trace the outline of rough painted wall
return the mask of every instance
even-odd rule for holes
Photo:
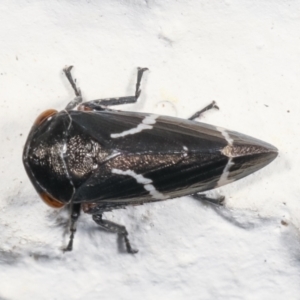
[[[299,299],[300,287],[300,234],[299,140],[300,90],[300,3],[296,1],[199,1],[195,0],[163,1],[82,1],[2,0],[0,10],[0,131],[0,233],[0,300],[19,299],[110,299]],[[62,109],[73,97],[73,92],[62,72],[63,66],[74,64],[74,74],[86,100],[134,94],[136,67],[147,67],[151,70],[145,77],[142,96],[137,104],[119,107],[123,109],[145,112],[152,112],[186,118],[214,99],[222,109],[206,113],[202,121],[245,133],[271,143],[279,148],[281,154],[271,165],[247,178],[210,193],[211,195],[224,194],[227,198],[225,207],[217,208],[186,197],[169,201],[107,213],[106,218],[127,226],[133,244],[140,252],[134,256],[123,252],[116,235],[101,231],[87,214],[79,220],[73,252],[64,254],[61,250],[68,243],[67,212],[52,210],[41,201],[26,176],[21,159],[23,146],[32,123],[40,112],[49,108]]]

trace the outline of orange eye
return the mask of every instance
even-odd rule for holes
[[[46,204],[53,208],[60,208],[64,206],[65,204],[59,201],[48,194],[46,193],[41,193],[40,196]]]
[[[50,110],[47,110],[40,114],[36,120],[35,119],[34,125],[37,126],[41,124],[47,119],[51,116],[57,113],[57,110],[52,109],[48,109]]]

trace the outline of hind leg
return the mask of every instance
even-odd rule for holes
[[[208,110],[215,108],[218,109],[220,108],[217,106],[215,101],[213,101],[213,102],[202,109],[198,111],[189,118],[187,119],[189,120],[193,120],[199,117],[201,117],[199,116]]]
[[[109,232],[116,233],[122,237],[124,238],[125,243],[127,252],[131,254],[134,254],[138,252],[138,250],[133,249],[128,238],[128,233],[125,226],[117,224],[107,220],[103,220],[102,218],[102,214],[97,214],[93,215],[93,220],[102,228],[108,231]]]

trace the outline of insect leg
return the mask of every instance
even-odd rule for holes
[[[73,67],[74,66],[67,66],[69,67],[65,67],[63,70],[75,93],[76,97],[76,98],[69,103],[68,104],[66,107],[66,110],[70,110],[75,108],[76,106],[82,102],[82,98],[80,89],[77,86],[72,76],[71,71]]]
[[[76,96],[81,96],[81,94],[80,90],[77,86],[72,76],[71,71],[73,67],[74,66],[67,66],[69,67],[65,67],[63,70],[74,91]]]
[[[129,96],[127,97],[111,98],[95,100],[89,101],[84,103],[80,105],[78,109],[81,110],[86,110],[91,111],[89,110],[96,111],[101,111],[106,110],[107,105],[108,106],[111,106],[125,104],[135,103],[138,100],[134,97],[136,96]]]
[[[138,68],[137,78],[135,95],[133,96],[128,96],[116,98],[111,98],[94,100],[83,103],[80,108],[84,110],[96,110],[100,111],[105,110],[105,107],[110,106],[126,104],[129,104],[137,102],[141,92],[140,86],[143,74],[149,68]]]
[[[205,195],[206,194],[200,194],[196,193],[190,196],[194,197],[193,198],[197,200],[206,201],[216,205],[220,205],[220,206],[224,205],[225,196],[221,196],[217,198],[210,198]]]
[[[94,215],[93,216],[93,220],[104,229],[110,232],[116,233],[123,237],[124,237],[126,248],[128,253],[134,254],[138,252],[138,250],[133,249],[128,238],[128,233],[125,227],[125,226],[120,225],[107,220],[103,220],[102,218],[102,214],[96,214]]]
[[[70,211],[70,231],[71,233],[68,245],[64,250],[65,251],[72,251],[73,245],[74,236],[76,231],[76,222],[78,219],[80,215],[81,208],[81,204],[71,204]]]
[[[188,117],[188,120],[193,120],[197,118],[203,113],[208,110],[209,110],[213,108],[219,109],[219,107],[217,106],[215,101],[212,101],[212,103],[208,105],[201,110],[192,115],[189,119]]]
[[[135,95],[136,101],[140,95],[141,91],[140,86],[141,80],[144,72],[148,70],[148,68],[138,68],[137,80],[136,87]]]

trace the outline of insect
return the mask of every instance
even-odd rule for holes
[[[70,204],[70,239],[65,251],[72,251],[76,226],[81,210],[91,215],[96,223],[108,231],[117,233],[122,236],[128,253],[137,253],[131,246],[126,228],[103,218],[103,213],[131,205],[139,205],[189,195],[195,198],[221,204],[225,197],[211,199],[200,193],[229,183],[244,177],[262,168],[276,158],[278,151],[274,146],[254,138],[230,130],[194,121],[205,111],[212,108],[218,108],[214,102],[197,112],[187,120],[171,117],[152,114],[112,110],[107,107],[123,104],[136,103],[141,93],[140,85],[142,77],[147,68],[138,68],[135,96],[113,98],[83,102],[81,92],[73,79],[70,66],[63,70],[75,93],[76,97],[60,112],[51,109],[44,112],[37,118],[29,134],[23,153],[23,162],[28,175],[33,185],[43,200],[52,207],[57,208]]]

